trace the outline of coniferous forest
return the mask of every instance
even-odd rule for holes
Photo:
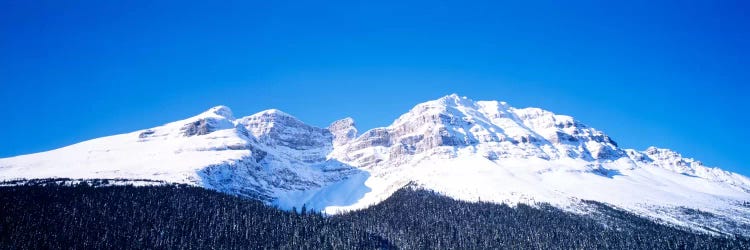
[[[303,208],[293,211],[282,211],[257,201],[184,185],[140,186],[93,186],[89,183],[62,185],[44,181],[39,184],[0,187],[0,248],[5,249],[750,249],[750,239],[741,237],[708,235],[664,225],[597,203],[590,203],[600,212],[597,218],[569,213],[547,205],[512,207],[484,202],[476,203],[457,201],[429,191],[407,188],[401,189],[382,203],[363,210],[334,216],[322,215]]]

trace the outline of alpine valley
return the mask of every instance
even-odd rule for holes
[[[432,191],[459,201],[504,204],[514,207],[544,204],[574,214],[584,215],[598,213],[597,203],[637,215],[657,223],[713,235],[735,235],[750,236],[750,178],[706,165],[668,149],[651,147],[641,151],[624,147],[606,134],[571,117],[536,108],[516,108],[500,101],[477,101],[454,94],[419,104],[387,126],[362,132],[357,130],[354,119],[346,118],[335,121],[325,128],[311,126],[280,110],[268,110],[244,117],[236,117],[228,107],[217,106],[190,118],[143,130],[99,138],[45,152],[0,159],[0,179],[8,186],[23,184],[29,180],[50,178],[89,179],[118,179],[118,184],[159,185],[175,183],[204,188],[256,200],[286,210],[304,208],[329,214],[346,214],[380,204],[406,186]]]

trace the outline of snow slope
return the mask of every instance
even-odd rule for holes
[[[64,177],[71,178],[119,178],[150,179],[190,184],[257,198],[286,209],[303,206],[332,213],[367,207],[382,200],[409,182],[462,200],[503,202],[511,204],[545,202],[576,212],[587,212],[581,200],[600,201],[668,223],[683,225],[710,232],[742,233],[750,236],[750,179],[741,175],[706,166],[670,150],[652,147],[642,151],[622,148],[609,136],[570,117],[535,108],[518,109],[498,101],[475,101],[454,94],[417,105],[388,126],[359,133],[352,118],[347,118],[334,122],[327,129],[310,126],[279,110],[269,110],[236,119],[227,107],[219,106],[193,117],[150,129],[95,139],[47,152],[0,159],[0,179]]]
[[[196,185],[273,202],[286,209],[312,202],[321,206],[350,204],[370,190],[362,184],[369,173],[325,157],[332,148],[331,144],[332,136],[328,131],[303,124],[295,118],[276,110],[270,110],[238,119],[234,118],[229,108],[218,106],[196,116],[149,129],[90,140],[47,152],[0,159],[0,180],[59,177],[70,178],[113,178],[148,179]],[[347,197],[326,197],[318,192],[338,193],[331,190],[338,186],[347,189]]]

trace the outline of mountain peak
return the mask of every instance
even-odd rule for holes
[[[416,105],[408,112],[400,116],[395,122],[396,123],[404,122],[414,118],[415,116],[419,117],[425,115],[425,113],[438,113],[453,112],[448,110],[454,110],[458,108],[463,109],[476,109],[477,107],[476,102],[466,97],[461,97],[455,93],[453,94],[447,95],[434,100],[427,101]]]
[[[283,117],[290,117],[294,118],[295,117],[291,115],[278,109],[268,109],[263,111],[262,111],[255,114],[252,116],[264,116]]]
[[[268,109],[249,116],[244,117],[238,120],[239,123],[247,125],[250,124],[256,124],[252,126],[273,126],[277,123],[283,124],[285,126],[310,126],[305,124],[301,121],[295,117],[289,114],[277,109]]]
[[[355,123],[353,118],[349,117],[348,117],[335,121],[329,125],[329,129],[333,127],[340,126],[354,126]]]
[[[447,95],[440,98],[436,100],[438,102],[445,105],[450,106],[473,106],[474,102],[474,101],[465,96],[459,96],[458,94],[452,93],[454,94]]]
[[[209,109],[202,113],[201,114],[200,116],[217,116],[232,120],[234,119],[233,114],[233,113],[229,107],[223,105],[219,105]]]
[[[356,138],[358,132],[355,126],[354,120],[350,117],[346,117],[346,118],[338,120],[332,123],[327,129],[332,133],[334,142],[333,140],[334,145],[339,146],[337,145],[342,145]]]
[[[458,100],[462,97],[455,93],[453,93],[448,95],[447,95],[440,98],[437,100]]]

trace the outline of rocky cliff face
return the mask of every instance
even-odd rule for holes
[[[568,116],[558,115],[536,108],[517,109],[509,106],[505,103],[493,101],[475,101],[455,95],[450,95],[439,99],[420,104],[399,118],[391,126],[369,130],[354,139],[347,137],[348,144],[340,144],[346,149],[338,150],[337,156],[356,163],[362,167],[372,167],[376,165],[391,166],[408,161],[411,156],[427,152],[451,157],[453,150],[467,148],[491,160],[506,158],[536,158],[549,160],[566,158],[579,159],[590,161],[611,161],[628,156],[610,137],[598,130],[588,127]]]
[[[332,150],[333,142],[333,136],[329,130],[315,127],[306,124],[300,121],[297,118],[278,110],[273,109],[260,112],[256,114],[238,119],[236,123],[251,132],[253,137],[259,142],[265,146],[273,149],[291,162],[314,163],[326,160],[326,155]]]
[[[351,118],[345,118],[334,122],[326,129],[331,133],[333,137],[333,146],[337,147],[348,144],[352,140],[356,138],[358,132],[355,126],[354,120]]]

